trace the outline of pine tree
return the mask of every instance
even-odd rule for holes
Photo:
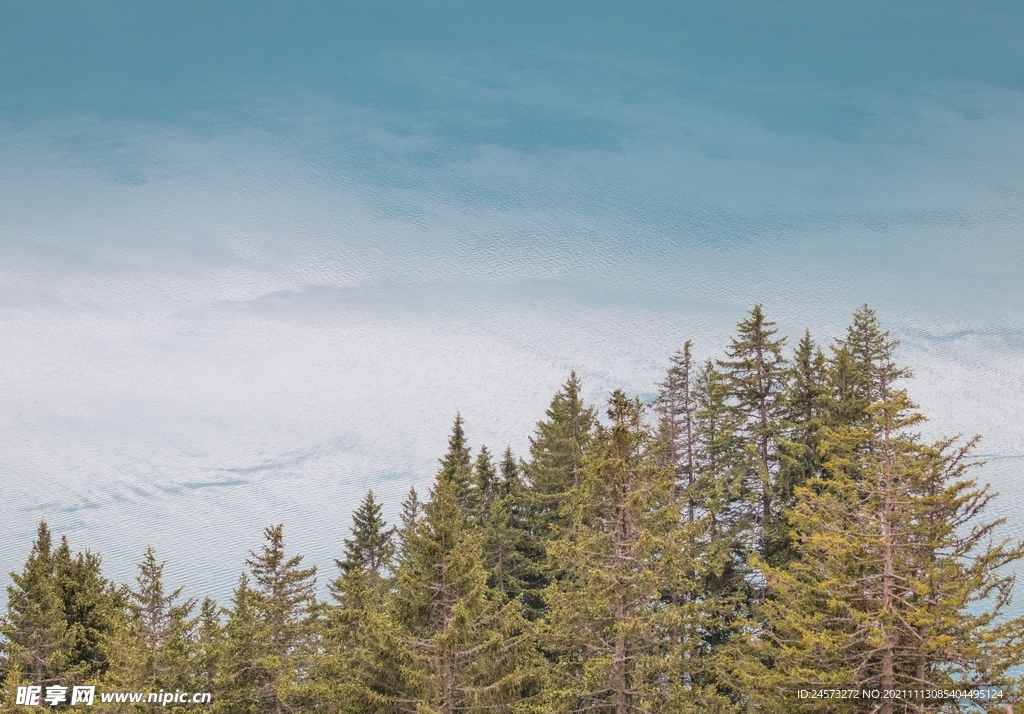
[[[751,511],[752,499],[748,478],[750,451],[743,442],[740,416],[729,404],[729,382],[709,359],[699,371],[695,383],[694,442],[695,486],[688,497],[693,499],[701,519],[707,521],[707,580],[703,589],[717,597],[728,597],[746,589],[747,559],[752,549],[754,516]]]
[[[248,577],[243,575],[233,597],[233,607],[226,626],[226,637],[221,679],[224,711],[283,713],[303,704],[309,697],[307,676],[316,647],[316,629],[314,620],[317,610],[314,594],[316,568],[301,569],[302,556],[285,557],[283,527],[278,525],[265,528],[266,541],[258,553],[251,551],[246,563],[257,589],[250,587]]]
[[[778,444],[782,434],[783,398],[788,367],[782,351],[786,338],[776,338],[775,324],[765,317],[761,305],[756,304],[747,319],[737,324],[738,332],[726,352],[728,359],[718,363],[728,380],[731,404],[742,420],[741,429],[753,456],[748,462],[754,469],[748,476],[751,491],[760,502],[754,512],[761,552],[768,554],[777,546],[777,528],[780,511],[776,495],[779,461]]]
[[[195,654],[193,666],[195,690],[203,692],[214,692],[218,680],[221,654],[224,644],[224,630],[221,620],[221,612],[214,600],[205,596],[200,605],[200,610],[196,629]]]
[[[979,521],[993,494],[966,476],[973,440],[957,447],[952,439],[925,445],[912,430],[923,420],[902,390],[889,389],[888,398],[868,408],[870,423],[831,430],[825,434],[826,474],[797,489],[797,503],[790,513],[797,558],[780,569],[761,563],[769,596],[760,613],[763,624],[736,669],[742,685],[762,708],[773,711],[806,711],[809,705],[792,701],[792,688],[935,689],[967,688],[981,684],[1010,685],[1009,669],[1024,659],[1024,616],[1011,620],[1002,616],[1010,602],[1013,580],[999,571],[1024,557],[1024,544],[993,540],[996,523]],[[878,701],[878,712],[924,711],[931,703]],[[859,711],[857,702],[818,703],[821,711]],[[947,709],[958,712],[961,705],[945,701]]]
[[[515,700],[527,676],[525,664],[529,651],[528,627],[516,602],[506,602],[488,591],[480,531],[471,526],[459,501],[458,484],[440,472],[421,516],[402,530],[395,588],[388,605],[389,626],[382,632],[382,648],[397,658],[401,679],[389,698],[394,711],[422,714],[466,712],[503,711]]]
[[[213,701],[215,711],[227,714],[258,714],[275,711],[277,700],[273,677],[278,668],[270,653],[270,625],[262,616],[261,594],[250,587],[250,575],[243,573],[232,595],[232,604],[224,627],[223,646],[219,656],[220,667],[215,690],[219,696]]]
[[[574,370],[567,381],[554,396],[546,412],[546,419],[538,423],[535,434],[530,440],[530,460],[525,469],[533,500],[532,507],[535,520],[534,530],[544,539],[551,537],[551,528],[565,525],[559,514],[562,501],[566,492],[578,482],[582,457],[596,418],[596,410],[584,404],[581,395],[581,384]]]
[[[888,400],[892,395],[895,381],[912,377],[911,369],[895,364],[894,355],[900,341],[890,338],[888,331],[882,330],[875,311],[865,304],[854,315],[845,339],[839,342],[839,348],[847,350],[854,366],[852,387],[853,396],[865,405]]]
[[[571,490],[562,512],[572,522],[564,537],[549,543],[549,559],[565,576],[548,586],[547,647],[561,654],[544,695],[548,711],[605,711],[618,713],[714,710],[727,704],[714,691],[703,688],[694,675],[694,653],[702,646],[702,618],[696,603],[683,603],[664,596],[691,578],[690,591],[697,588],[691,577],[699,568],[687,555],[688,532],[680,526],[680,505],[671,468],[665,466],[650,434],[643,422],[641,404],[616,390],[608,404],[609,427],[598,426],[582,465],[578,485]]]
[[[414,528],[418,520],[422,514],[422,504],[419,500],[415,488],[411,488],[401,505],[400,519],[401,525],[400,533],[409,531]]]

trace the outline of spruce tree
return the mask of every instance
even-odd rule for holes
[[[655,406],[658,416],[657,442],[662,451],[665,464],[672,468],[677,486],[685,495],[684,517],[691,523],[697,519],[696,504],[693,494],[696,484],[696,475],[694,449],[694,426],[696,405],[693,387],[694,370],[691,349],[691,342],[687,341],[682,349],[674,354],[664,382],[659,385],[659,391]]]
[[[680,524],[680,508],[672,469],[664,465],[649,430],[643,425],[641,404],[617,390],[608,403],[609,426],[597,426],[580,471],[579,480],[564,503],[563,514],[571,521],[562,538],[550,541],[548,553],[552,566],[565,574],[547,588],[546,647],[560,654],[544,693],[546,711],[606,711],[620,714],[716,710],[727,704],[714,690],[700,684],[694,659],[703,644],[700,605],[664,597],[689,579],[688,591],[697,590],[692,576],[700,567],[688,555],[688,533]]]
[[[464,429],[464,422],[460,413],[457,413],[453,425],[451,434],[448,441],[448,451],[440,461],[440,477],[446,481],[453,484],[461,507],[467,510],[471,509],[475,496],[472,475],[472,464],[471,449],[468,445]]]
[[[111,683],[123,689],[141,691],[175,690],[196,691],[197,677],[193,668],[195,656],[194,638],[198,620],[191,616],[196,604],[195,598],[181,599],[182,587],[166,593],[163,582],[164,562],[157,561],[153,548],[147,545],[136,579],[137,589],[127,589],[126,623],[116,640],[114,663],[110,677]],[[152,704],[144,708],[152,712],[164,707]]]
[[[317,645],[315,619],[317,608],[314,595],[316,568],[301,569],[302,555],[285,556],[282,525],[265,528],[266,541],[258,553],[251,551],[247,561],[255,588],[249,586],[250,579],[244,574],[233,597],[233,605],[226,627],[226,638],[221,677],[225,710],[282,714],[308,701],[311,694],[307,677]]]
[[[327,585],[335,604],[327,609],[324,624],[323,652],[317,664],[315,678],[323,700],[331,702],[337,710],[352,713],[377,711],[386,703],[385,696],[389,676],[385,654],[379,648],[383,603],[389,585],[386,579],[391,567],[395,549],[393,541],[395,529],[387,526],[371,490],[353,515],[352,538],[345,540],[345,559],[336,561],[340,571],[338,577]]]
[[[751,510],[753,500],[749,480],[751,451],[744,442],[741,429],[742,419],[729,404],[730,385],[726,378],[709,359],[698,372],[695,384],[694,440],[695,486],[689,495],[695,502],[697,511],[707,523],[707,579],[705,589],[716,596],[729,597],[746,589],[747,559],[754,546],[754,516]]]
[[[103,676],[109,668],[111,643],[121,628],[124,596],[102,573],[100,555],[88,551],[72,553],[65,536],[61,536],[61,545],[53,553],[55,583],[63,604],[65,618],[73,638],[70,654],[71,667],[83,681],[93,681]]]
[[[231,607],[224,628],[222,649],[219,655],[219,668],[215,690],[218,695],[213,702],[215,711],[227,714],[258,714],[275,711],[277,702],[274,676],[279,668],[271,653],[269,624],[262,616],[261,594],[250,587],[250,576],[243,572],[232,595]]]
[[[489,451],[486,446],[482,445],[473,467],[473,489],[474,497],[472,501],[471,516],[477,521],[482,522],[486,521],[495,498],[498,479],[497,473]]]
[[[344,541],[344,560],[336,561],[339,568],[346,572],[354,568],[378,578],[387,570],[394,552],[393,538],[395,529],[389,529],[381,514],[381,506],[377,502],[371,489],[352,516],[353,520],[352,536]]]
[[[823,430],[830,425],[829,416],[830,399],[826,359],[807,330],[794,352],[789,372],[788,384],[784,397],[783,434],[779,440],[780,468],[775,487],[775,496],[784,519],[786,509],[793,504],[795,489],[821,473],[822,467],[821,443]],[[788,557],[788,537],[784,531],[777,536],[779,541],[779,557]],[[786,529],[788,525],[780,521],[780,527]]]
[[[580,381],[573,370],[566,382],[554,396],[546,412],[546,419],[537,424],[535,435],[530,438],[530,461],[526,464],[525,471],[532,495],[535,532],[544,539],[551,538],[551,528],[566,525],[559,515],[561,504],[567,491],[578,483],[580,467],[584,451],[596,418],[596,411],[582,401]]]
[[[1,662],[4,678],[16,676],[25,682],[39,686],[69,684],[83,673],[76,665],[73,652],[76,639],[74,630],[68,623],[57,578],[51,533],[45,521],[40,521],[28,559],[21,573],[11,573],[12,584],[7,587],[7,610],[0,624],[0,646],[3,656]]]
[[[200,605],[200,610],[196,630],[193,670],[196,691],[207,692],[214,692],[218,680],[221,655],[224,644],[224,629],[221,619],[221,611],[216,602],[210,597],[204,597]]]
[[[896,363],[893,355],[900,342],[892,338],[887,331],[882,330],[875,311],[865,304],[853,316],[853,321],[848,329],[846,337],[838,343],[838,348],[847,350],[854,366],[852,384],[853,396],[865,405],[888,400],[892,394],[895,382],[912,376],[911,370]]]
[[[867,408],[868,424],[840,427],[825,434],[826,472],[797,490],[797,503],[789,514],[797,558],[783,567],[760,564],[769,595],[759,614],[763,624],[749,640],[750,649],[737,658],[735,672],[754,702],[769,711],[805,711],[815,704],[793,700],[795,688],[914,689],[918,690],[968,688],[983,684],[1011,686],[1010,669],[1024,659],[1024,617],[1006,619],[1014,579],[1000,571],[1024,558],[1024,544],[993,538],[999,523],[981,520],[992,494],[967,475],[973,440],[957,446],[952,439],[925,445],[913,430],[922,420],[903,390],[889,389],[888,398]],[[878,712],[923,711],[931,703],[885,700],[876,702]],[[818,702],[820,711],[861,711],[862,702]],[[942,706],[958,712],[964,704],[947,701]]]
[[[510,448],[506,448],[500,467],[501,475],[483,527],[484,553],[489,585],[507,600],[519,600],[528,619],[536,620],[544,609],[541,592],[545,582],[543,575],[543,548],[536,535],[531,529],[528,494],[520,475],[520,468]]]
[[[786,338],[776,338],[775,323],[766,319],[760,304],[756,304],[747,318],[737,324],[737,334],[726,351],[727,359],[717,363],[728,380],[731,404],[742,420],[740,428],[753,457],[747,461],[753,468],[748,476],[749,490],[757,499],[754,515],[760,551],[768,554],[776,547],[778,521],[780,510],[776,494],[780,458],[778,446],[782,434],[783,400],[788,366],[782,352]]]
[[[483,557],[481,532],[471,526],[459,501],[458,484],[440,472],[421,516],[401,530],[395,588],[388,604],[388,627],[382,631],[381,648],[395,657],[401,677],[389,699],[393,711],[421,714],[467,712],[504,711],[516,700],[529,674],[527,665],[530,647],[529,630],[518,604],[489,591]]]

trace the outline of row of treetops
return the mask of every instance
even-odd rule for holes
[[[164,589],[161,563],[149,547],[132,586],[112,584],[101,575],[99,556],[54,544],[44,522],[22,572],[14,574],[0,631],[0,671],[9,708],[18,685],[93,684],[106,689],[213,691],[213,703],[188,709],[222,712],[405,712],[412,714],[471,712],[861,712],[1002,710],[1022,692],[1014,668],[1024,662],[1024,619],[1005,616],[1024,545],[1003,539],[983,513],[994,495],[971,476],[973,439],[924,442],[915,430],[923,419],[901,386],[911,374],[893,360],[896,345],[867,306],[857,311],[846,334],[822,349],[806,334],[790,352],[758,304],[740,324],[722,359],[695,362],[688,342],[673,358],[652,405],[615,390],[602,413],[585,403],[575,374],[559,389],[530,441],[528,459],[471,450],[459,415],[427,498],[410,491],[395,527],[387,524],[371,491],[357,509],[326,602],[316,598],[315,571],[285,551],[282,526],[267,527],[265,544],[253,551],[227,607]],[[935,691],[984,686],[1002,688],[995,700],[933,699]],[[855,690],[855,699],[800,698],[798,691]],[[896,699],[873,697],[874,692],[920,692]]]

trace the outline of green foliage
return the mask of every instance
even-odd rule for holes
[[[774,711],[805,711],[806,704],[795,705],[791,694],[797,688],[933,689],[966,688],[983,684],[1011,686],[1006,670],[1024,659],[1024,618],[1009,620],[1000,617],[1009,601],[1014,580],[999,570],[1024,557],[1024,545],[991,539],[997,523],[980,520],[992,495],[966,474],[974,440],[958,446],[951,439],[925,445],[911,429],[922,421],[903,391],[888,389],[886,399],[866,409],[871,421],[863,426],[847,426],[826,433],[824,450],[831,454],[824,473],[797,490],[797,502],[790,515],[797,558],[781,569],[760,563],[770,596],[758,613],[762,623],[750,638],[751,656],[737,658],[741,685],[761,707]],[[859,711],[854,702],[831,703],[820,711]],[[973,710],[973,706],[946,702],[946,711]],[[879,712],[895,711],[892,701],[881,704]]]
[[[366,573],[371,573],[375,576],[380,576],[389,566],[394,553],[393,537],[395,530],[387,528],[381,513],[381,506],[377,502],[371,489],[353,515],[352,537],[344,541],[344,560],[336,561],[339,568],[346,572],[356,568]]]
[[[458,414],[427,501],[411,489],[390,528],[372,491],[358,505],[324,603],[314,597],[315,571],[285,553],[282,526],[266,528],[264,546],[251,554],[227,610],[164,587],[164,565],[148,547],[132,587],[115,587],[102,576],[98,555],[74,552],[41,522],[23,570],[11,575],[6,611],[0,621],[0,668],[6,711],[18,686],[96,684],[108,691],[212,691],[213,704],[188,711],[231,713],[453,714],[457,712],[764,712],[923,711],[860,700],[796,701],[796,688],[925,689],[1002,684],[1010,701],[1020,701],[1022,681],[1008,674],[1024,660],[1024,618],[1011,619],[1012,568],[1024,558],[1024,544],[1001,539],[985,511],[994,495],[971,476],[973,440],[926,443],[915,432],[922,420],[899,383],[911,373],[895,361],[896,344],[866,305],[857,311],[846,334],[824,353],[806,332],[788,361],[783,356],[784,341],[758,304],[740,324],[723,360],[695,361],[689,341],[672,358],[649,416],[639,401],[614,391],[603,423],[584,401],[576,373],[557,391],[530,441],[529,461],[521,463],[508,448],[498,460],[482,445],[474,459]],[[95,711],[126,712],[125,706],[96,703]],[[946,701],[942,711],[957,711],[964,703]]]
[[[578,484],[581,463],[596,417],[595,409],[585,405],[581,396],[581,382],[573,371],[568,380],[554,396],[546,412],[546,419],[538,422],[535,435],[530,438],[530,459],[525,468],[525,474],[529,483],[532,500],[531,507],[535,531],[543,540],[552,537],[552,530],[566,525],[561,508],[564,497],[568,490]]]
[[[696,603],[665,596],[678,589],[697,590],[692,578],[699,566],[690,559],[686,530],[680,525],[680,501],[675,495],[673,470],[663,465],[643,420],[641,404],[617,390],[608,403],[609,426],[598,426],[583,462],[578,483],[570,492],[562,510],[571,523],[564,537],[550,542],[548,555],[554,566],[565,574],[546,591],[549,608],[545,638],[550,649],[560,653],[544,695],[549,711],[673,712],[722,707],[726,702],[698,684],[695,655],[702,645],[700,608]]]
[[[302,555],[287,557],[284,550],[283,527],[278,525],[265,528],[266,541],[259,552],[251,552],[247,561],[251,576],[243,574],[233,596],[232,608],[228,618],[219,680],[217,708],[230,712],[272,712],[280,714],[308,702],[311,692],[306,676],[312,664],[317,645],[315,586],[315,568],[301,569]]]
[[[467,443],[464,427],[464,422],[461,415],[457,413],[454,422],[451,435],[449,438],[447,454],[440,461],[441,466],[439,478],[453,485],[460,506],[468,511],[472,510],[475,498],[472,480],[472,463],[471,450]]]
[[[75,639],[75,634],[67,619],[57,580],[56,564],[52,547],[52,537],[45,521],[41,521],[28,559],[21,574],[11,573],[12,583],[7,589],[8,596],[7,611],[0,626],[0,633],[3,637],[3,667],[5,676],[16,670],[21,679],[40,685],[65,684],[72,678],[82,674],[72,655]]]
[[[21,574],[11,573],[12,585],[8,586],[7,611],[0,623],[0,674],[8,678],[15,670],[24,681],[43,686],[93,681],[103,676],[109,665],[108,644],[116,628],[122,602],[114,588],[101,574],[99,556],[89,552],[73,554],[64,538],[56,549],[52,549],[52,537],[45,521],[41,521],[28,559]]]
[[[395,586],[388,603],[388,626],[380,647],[396,659],[401,677],[388,699],[395,712],[439,713],[501,711],[517,699],[529,676],[530,629],[517,602],[508,602],[488,588],[480,531],[471,526],[459,501],[458,485],[440,472],[421,518],[402,530]]]
[[[113,664],[105,683],[122,690],[133,691],[181,690],[198,692],[200,680],[195,674],[195,642],[198,619],[191,616],[196,604],[194,597],[180,601],[182,587],[167,594],[162,583],[165,563],[157,561],[153,548],[148,546],[138,567],[137,589],[127,589],[123,623],[110,642]],[[151,705],[135,705],[140,712],[164,708]],[[172,712],[181,707],[171,707]]]
[[[747,319],[738,322],[737,334],[726,351],[727,359],[717,362],[728,386],[728,403],[737,415],[737,426],[749,456],[745,461],[749,471],[745,476],[745,490],[754,500],[751,511],[761,552],[767,555],[780,547],[779,523],[781,512],[777,490],[780,461],[779,442],[782,437],[786,387],[789,367],[782,353],[786,338],[776,338],[775,324],[765,317],[761,305],[756,304]]]
[[[544,550],[539,538],[533,531],[529,503],[529,493],[520,475],[521,470],[509,447],[505,452],[501,465],[501,475],[483,527],[483,547],[489,586],[499,593],[506,600],[518,600],[523,607],[525,616],[532,621],[537,619],[543,611],[542,591],[546,580],[544,576]]]

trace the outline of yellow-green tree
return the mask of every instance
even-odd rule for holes
[[[922,420],[903,391],[889,388],[888,398],[866,409],[870,422],[838,428],[825,434],[826,472],[797,490],[797,503],[789,514],[796,558],[781,568],[759,563],[769,597],[759,612],[760,622],[732,670],[753,704],[768,712],[806,711],[815,705],[794,700],[799,688],[918,689],[962,688],[985,684],[1012,686],[1009,669],[1024,660],[1024,618],[1003,618],[1012,593],[1013,578],[1000,570],[1024,557],[1024,545],[996,538],[999,521],[984,521],[984,510],[993,495],[968,475],[973,440],[957,445],[953,439],[924,444],[913,430]],[[879,714],[897,711],[928,711],[935,702],[877,701]],[[818,702],[820,711],[862,711],[864,701]],[[944,702],[945,710],[971,709],[978,705]]]

